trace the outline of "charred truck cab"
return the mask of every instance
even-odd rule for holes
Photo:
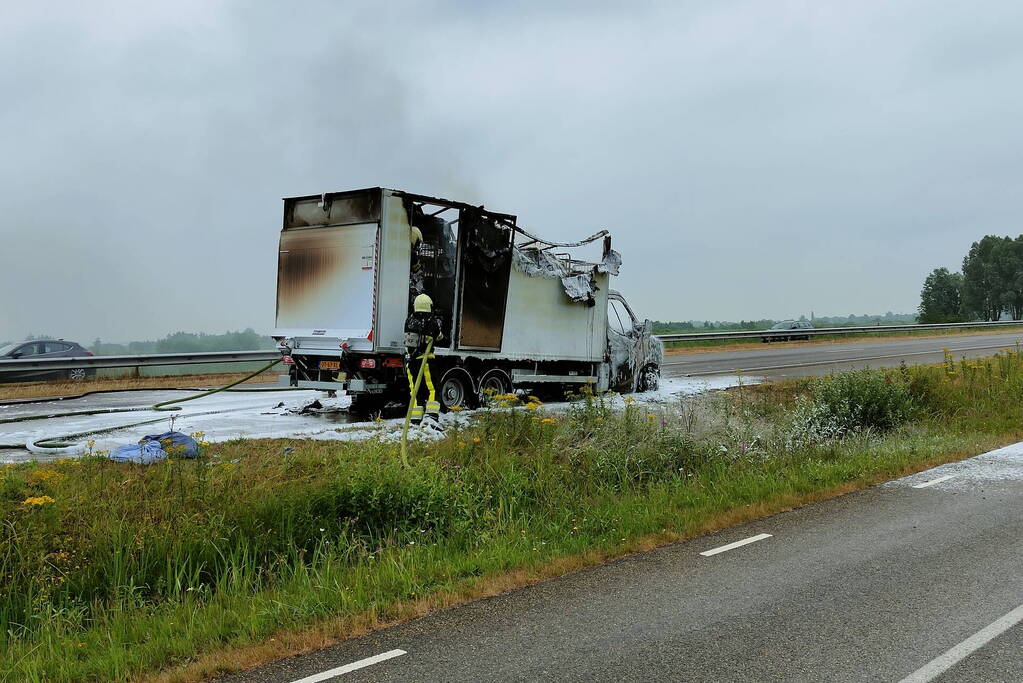
[[[407,403],[409,395],[405,366],[404,327],[417,294],[429,294],[443,334],[434,344],[433,374],[441,407],[474,406],[488,393],[504,394],[514,390],[592,386],[595,390],[640,391],[656,388],[662,353],[661,343],[650,334],[650,321],[639,322],[623,298],[607,286],[622,262],[606,230],[574,243],[556,243],[537,237],[517,226],[516,217],[463,203],[381,188],[286,198],[279,250],[275,339],[290,373],[281,382],[291,386],[350,393],[354,410],[373,412],[391,401]],[[590,261],[579,258],[576,250],[598,251]]]

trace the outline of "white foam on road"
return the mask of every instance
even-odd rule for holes
[[[349,399],[326,399],[322,391],[284,392],[223,392],[180,404],[183,410],[162,413],[144,409],[134,412],[58,418],[0,425],[0,443],[24,443],[30,439],[52,438],[108,427],[117,427],[144,420],[160,418],[156,423],[122,429],[77,440],[91,439],[95,441],[94,450],[112,450],[123,444],[134,443],[146,435],[168,431],[171,427],[185,433],[203,432],[205,441],[214,442],[258,438],[286,438],[357,441],[376,437],[387,440],[398,439],[404,419],[393,419],[376,422],[354,421],[344,411]],[[667,406],[686,397],[712,390],[758,383],[760,378],[728,376],[661,379],[659,390],[632,395],[638,405]],[[84,399],[74,405],[59,402],[21,406],[21,412],[53,413],[92,408]],[[118,394],[104,394],[104,405],[130,405],[142,402],[142,397],[125,392],[122,403]],[[473,410],[441,415],[441,426],[462,423],[472,418]],[[0,462],[16,462],[31,458],[26,450],[1,450]],[[410,438],[429,440],[440,438],[443,432],[427,429],[414,429]],[[318,399],[325,409],[317,413],[299,414],[293,411]],[[622,396],[610,395],[611,408],[621,409],[625,405]],[[553,411],[565,410],[569,403],[549,403],[546,408]]]
[[[964,490],[974,488],[979,484],[994,484],[1004,482],[1023,482],[1023,442],[1020,442],[964,460],[939,466],[929,470],[883,484],[884,487],[893,487],[930,488],[938,490]]]

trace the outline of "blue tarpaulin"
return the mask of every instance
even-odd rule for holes
[[[199,455],[199,447],[197,442],[191,437],[183,433],[175,431],[170,431],[162,434],[145,436],[136,444],[125,445],[118,448],[108,456],[112,460],[119,462],[130,462],[138,464],[150,464],[164,459],[170,455],[175,457],[194,458]]]
[[[175,457],[194,458],[199,455],[199,447],[197,442],[191,437],[181,432],[175,431],[170,431],[157,435],[143,437],[139,444],[150,442],[158,442],[161,446],[168,454]]]

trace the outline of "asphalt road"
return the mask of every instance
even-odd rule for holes
[[[819,504],[816,504],[439,613],[226,679],[235,683],[332,680],[329,671],[391,657],[340,676],[339,681],[821,681],[1022,681],[1023,673],[1023,444]],[[700,553],[763,534],[770,537],[706,557]],[[923,488],[913,487],[953,475]]]
[[[1023,335],[1017,333],[951,336],[834,343],[804,343],[800,345],[783,347],[764,344],[762,349],[737,351],[716,351],[666,356],[662,369],[664,376],[691,376],[729,374],[739,370],[767,377],[808,376],[868,366],[875,367],[897,367],[904,361],[907,365],[940,363],[943,359],[943,349],[948,348],[957,360],[964,355],[969,358],[990,355],[1003,348],[1015,348],[1018,343],[1023,343]]]

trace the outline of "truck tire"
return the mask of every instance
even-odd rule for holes
[[[660,373],[659,368],[652,365],[650,365],[643,368],[640,373],[637,385],[637,392],[654,391],[658,390]]]
[[[511,379],[504,370],[494,368],[484,373],[479,383],[479,395],[481,403],[485,403],[490,396],[495,395],[501,395],[511,393],[512,389]]]
[[[448,370],[443,376],[437,388],[438,399],[444,412],[448,411],[454,406],[465,408],[471,407],[470,400],[472,393],[472,379],[465,369],[457,367]]]

